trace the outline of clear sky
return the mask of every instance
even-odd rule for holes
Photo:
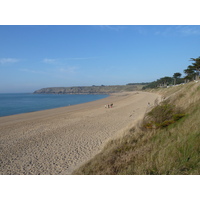
[[[9,92],[32,92],[40,88],[51,87],[106,85],[126,84],[136,82],[150,82],[158,79],[164,76],[173,76],[174,72],[179,72],[183,74],[183,70],[190,64],[190,58],[195,58],[200,56],[200,26],[158,25],[130,25],[112,26],[108,25],[102,26],[87,25],[39,26],[8,26],[0,25],[0,93]]]

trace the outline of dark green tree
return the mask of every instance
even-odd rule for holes
[[[174,85],[176,85],[177,79],[180,78],[181,78],[182,74],[178,72],[176,74],[175,72],[173,76],[174,80]]]
[[[161,83],[160,87],[161,86],[165,87],[173,83],[173,78],[171,77],[165,76],[167,77],[164,77],[160,79],[159,80],[160,85]]]
[[[195,80],[196,74],[196,70],[195,72],[194,66],[190,65],[189,65],[187,69],[184,70],[184,72],[186,75],[184,79],[187,81],[190,81]]]
[[[195,78],[197,80],[199,80],[200,68],[200,57],[196,58],[190,58],[192,59],[189,61],[193,61],[192,65],[193,69],[194,70],[196,74],[194,75],[196,75]]]

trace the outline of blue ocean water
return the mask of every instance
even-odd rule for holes
[[[79,95],[78,94],[74,95],[64,94],[60,95],[56,94],[41,94],[21,93],[18,93],[14,94],[0,94],[0,117],[5,116],[24,113],[37,111],[55,108],[84,103],[88,102],[93,101],[107,97],[109,95],[87,95],[83,94]]]

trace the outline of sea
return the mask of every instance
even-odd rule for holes
[[[21,93],[14,93],[10,94],[6,93],[7,94],[0,94],[0,117],[13,115],[18,114],[31,112],[45,110],[55,108],[79,104],[93,101],[108,97],[110,95],[96,94],[47,94],[43,94]]]

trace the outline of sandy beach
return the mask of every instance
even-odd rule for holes
[[[159,96],[155,94],[143,92],[129,92],[123,93],[113,94],[107,98],[87,103],[77,105],[54,109],[4,117],[0,117],[0,174],[30,174],[37,175],[41,174],[64,175],[70,174],[83,163],[90,159],[102,149],[107,141],[118,136],[125,128],[135,123],[142,118],[148,107],[148,102],[152,105]],[[113,108],[105,108],[105,104],[114,103]]]

